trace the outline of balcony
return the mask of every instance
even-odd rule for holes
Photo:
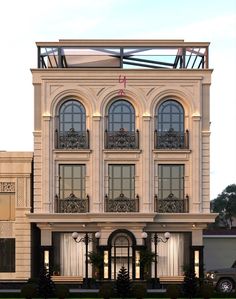
[[[137,129],[136,132],[132,131],[127,131],[123,128],[122,128],[118,131],[114,131],[110,132],[106,130],[105,131],[105,148],[108,149],[123,149],[127,150],[134,149],[138,149],[139,147],[139,132]]]
[[[66,150],[77,149],[89,149],[89,131],[82,131],[78,132],[73,129],[75,128],[71,128],[69,131],[61,133],[56,130],[55,131],[55,148],[58,149]]]
[[[187,129],[185,133],[177,132],[172,129],[168,130],[170,131],[164,132],[159,132],[156,130],[155,129],[154,136],[154,143],[155,149],[189,149],[189,132]]]
[[[188,213],[189,211],[189,198],[188,194],[184,199],[180,199],[174,196],[173,193],[170,193],[167,198],[163,199],[158,199],[157,195],[155,195],[155,212],[160,213]]]
[[[83,199],[81,198],[77,198],[72,192],[67,198],[63,199],[58,198],[57,194],[55,197],[55,201],[56,213],[85,213],[89,212],[89,197],[87,194],[87,198]]]
[[[121,193],[120,196],[114,199],[110,199],[106,194],[105,199],[105,212],[116,212],[120,213],[125,212],[139,212],[139,196],[137,195],[135,199],[132,199],[125,197],[123,193]]]

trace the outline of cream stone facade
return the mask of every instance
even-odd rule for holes
[[[146,248],[156,252],[158,257],[148,271],[150,278],[182,278],[183,266],[189,263],[201,276],[203,272],[203,244],[202,231],[208,223],[213,222],[216,215],[210,213],[209,203],[210,161],[210,87],[212,70],[208,68],[208,43],[186,43],[181,40],[166,41],[156,40],[62,40],[55,43],[38,43],[38,69],[32,69],[34,92],[34,156],[33,179],[33,205],[30,211],[30,168],[22,177],[11,175],[11,179],[3,179],[17,184],[17,192],[27,192],[29,201],[21,200],[20,206],[16,205],[16,219],[1,225],[10,225],[13,237],[13,226],[18,227],[19,241],[24,236],[27,249],[22,258],[22,263],[26,268],[19,269],[21,252],[20,245],[16,235],[16,272],[9,274],[8,278],[30,276],[30,222],[32,226],[32,233],[40,236],[36,242],[39,246],[35,256],[41,256],[40,264],[32,271],[37,274],[44,266],[55,274],[55,267],[62,277],[95,277],[94,267],[86,262],[83,250],[98,251],[104,256],[100,279],[115,279],[120,266],[125,264],[132,279],[144,278],[145,270],[140,265],[140,251]],[[165,62],[156,61],[156,56],[166,49],[174,52],[174,63],[170,62],[171,53]],[[163,235],[167,231],[172,234],[167,243]],[[77,244],[71,236],[72,232],[78,232]],[[176,265],[177,251],[181,256]],[[199,65],[195,65],[196,59],[201,59]],[[68,256],[73,257],[73,261],[68,261]],[[95,232],[99,238],[95,243]],[[86,235],[89,239],[86,245]]]
[[[5,280],[13,280],[15,281],[28,279],[31,275],[31,225],[29,221],[26,217],[26,213],[30,213],[32,205],[32,188],[31,184],[32,180],[32,166],[33,154],[29,152],[0,152],[0,224],[1,259],[0,281]],[[2,256],[3,251],[2,249],[3,245],[7,249],[8,253],[7,257]],[[6,244],[10,239],[10,243]]]

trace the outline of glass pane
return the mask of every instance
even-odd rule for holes
[[[73,167],[73,174],[74,178],[80,178],[81,177],[82,169],[81,168],[83,167],[75,166],[77,167]]]
[[[131,181],[128,179],[124,179],[123,182],[123,190],[126,189],[126,190],[130,190],[131,188],[130,189],[131,185]]]
[[[170,167],[168,166],[161,166],[161,173],[159,173],[160,176],[164,178],[170,178]]]
[[[65,113],[72,113],[72,106],[70,102],[66,102],[68,103],[64,105],[67,106],[63,109],[62,107],[62,112]]]
[[[165,122],[170,122],[170,114],[163,114],[162,121]]]
[[[121,119],[121,114],[113,114],[111,118],[113,122],[119,122],[120,124],[122,117]]]
[[[72,190],[72,180],[70,179],[64,179],[64,189],[67,189]]]
[[[64,177],[68,177],[66,178],[70,177],[71,179],[72,175],[72,167],[70,166],[62,166],[64,170]]]
[[[121,179],[113,179],[113,188],[116,190],[121,190]]]
[[[123,178],[131,178],[132,173],[132,169],[130,168],[133,168],[129,165],[127,166],[123,166]]]
[[[168,189],[169,191],[171,186],[170,183],[170,179],[163,179],[162,182],[162,188],[164,189]]]
[[[120,178],[121,178],[121,167],[119,166],[115,166],[111,167],[113,168],[113,173],[111,175],[113,174],[113,177]]]
[[[72,115],[70,114],[64,114],[64,122],[72,122]]]
[[[175,178],[179,178],[180,177],[179,173],[180,175],[180,167],[178,166],[173,166],[172,169],[172,177]]]
[[[80,183],[82,183],[80,179],[74,179],[73,182],[73,187],[74,191],[76,189],[81,189],[82,188],[82,184]]]

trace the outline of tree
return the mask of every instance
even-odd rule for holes
[[[215,222],[216,226],[222,226],[231,229],[233,220],[233,217],[236,217],[236,184],[231,184],[226,187],[215,199],[211,201],[211,211],[213,212],[220,213],[217,217]]]
[[[117,293],[121,298],[124,298],[129,295],[131,286],[129,275],[127,269],[123,266],[122,266],[118,274],[116,283]]]

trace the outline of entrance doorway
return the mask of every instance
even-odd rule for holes
[[[130,231],[122,229],[120,229],[113,232],[110,236],[108,240],[108,246],[104,250],[104,278],[113,279],[117,279],[118,273],[122,266],[123,266],[127,269],[130,279],[140,279],[140,251],[143,246],[136,246],[136,239],[134,235]]]

